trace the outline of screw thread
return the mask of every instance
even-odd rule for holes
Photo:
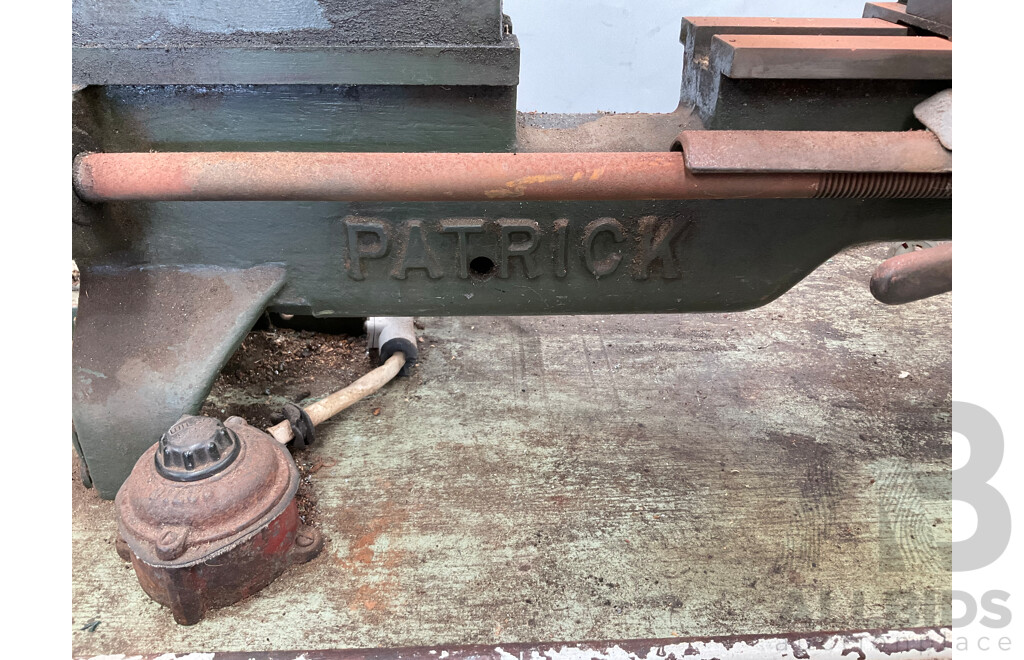
[[[827,173],[822,175],[816,198],[903,198],[918,199],[925,198],[948,199],[952,197],[952,173]]]

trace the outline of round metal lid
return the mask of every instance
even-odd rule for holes
[[[237,458],[240,450],[240,443],[236,434],[215,418],[185,415],[161,437],[154,457],[156,469],[162,476],[175,481],[194,481],[211,476],[223,470]]]

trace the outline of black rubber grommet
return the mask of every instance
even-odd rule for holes
[[[396,337],[389,340],[382,345],[379,350],[379,360],[382,365],[385,362],[396,353],[402,352],[406,357],[406,361],[399,374],[403,376],[408,376],[412,365],[418,359],[418,348],[415,343],[400,337]]]
[[[293,436],[292,447],[296,449],[302,449],[315,443],[315,433],[314,426],[311,419],[304,409],[295,404],[289,403],[284,406],[283,413],[291,427]]]

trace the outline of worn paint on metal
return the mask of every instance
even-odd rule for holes
[[[278,265],[263,265],[244,269],[230,269],[213,266],[150,268],[81,268],[81,292],[75,326],[72,369],[73,422],[91,480],[104,498],[113,498],[140,455],[185,413],[197,413],[221,366],[226,362],[271,298],[284,285],[286,270]]]
[[[516,132],[515,89],[514,85],[446,85],[442,83],[431,85],[365,85],[227,84],[91,86],[75,95],[75,140],[82,143],[79,151],[131,152],[136,151],[453,151],[508,151],[515,148]]]
[[[101,243],[75,256],[82,268],[124,259],[155,263],[214,263],[242,267],[269,257],[286,265],[288,279],[270,304],[276,312],[324,316],[625,313],[740,310],[767,304],[845,246],[869,241],[949,238],[951,229],[949,200],[817,200],[710,200],[643,202],[548,202],[424,203],[411,212],[406,204],[375,203],[223,202],[197,203],[109,204]],[[136,222],[141,212],[148,222]]]
[[[905,131],[915,126],[912,116],[913,106],[949,85],[951,52],[948,42],[937,38],[839,34],[777,33],[767,30],[745,30],[710,37],[710,46],[694,65],[697,69],[683,87],[682,102],[693,105],[705,128],[729,130],[804,130]]]
[[[291,2],[226,0],[213,4],[199,0],[75,0],[72,5],[73,39],[72,77],[76,83],[93,85],[330,84],[516,85],[519,67],[519,45],[501,11],[500,0],[423,0],[413,3],[396,0],[378,0],[371,4],[349,0],[298,0]]]
[[[170,608],[176,622],[187,626],[198,623],[210,608],[228,606],[255,594],[279,576],[288,566],[312,559],[323,547],[320,533],[300,524],[294,497],[299,485],[299,473],[287,449],[266,434],[237,417],[226,420],[223,427],[234,436],[240,455],[216,475],[192,481],[173,481],[162,475],[157,463],[163,458],[158,444],[143,453],[116,498],[119,537],[143,589],[151,598]],[[199,423],[212,421],[208,418],[191,418]]]
[[[839,172],[846,173],[952,173],[952,157],[930,131],[885,132],[877,131],[690,131],[681,132],[672,148],[682,152],[688,170],[695,173]]]
[[[371,4],[354,0],[298,0],[286,3],[258,0],[251,2],[228,0],[213,5],[203,0],[75,0],[72,4],[72,41],[75,46],[120,45],[131,47],[158,45],[175,51],[192,46],[222,45],[236,47],[312,46],[326,44],[361,44],[368,48],[400,44],[468,44],[491,45],[501,40],[507,24],[503,19],[500,0],[420,0],[413,4],[400,0],[377,0]]]
[[[952,39],[952,25],[931,19],[924,16],[914,14],[908,11],[908,4],[903,2],[866,2],[862,16],[866,18],[878,18],[892,23],[905,25]]]
[[[952,291],[952,243],[947,243],[942,245],[899,255],[886,260],[875,270],[870,283],[871,292],[878,300],[887,304],[901,304]]]
[[[146,21],[181,30],[227,35],[237,32],[286,32],[294,30],[331,28],[331,24],[324,16],[323,6],[316,0],[291,0],[287,3],[280,3],[273,0],[225,0],[199,8],[192,0],[134,0],[130,2],[77,0],[72,6],[72,19],[74,24],[95,30],[104,25],[109,33]],[[159,29],[150,34],[150,40],[163,44]]]
[[[700,79],[708,76],[711,43],[714,36],[729,34],[771,34],[775,35],[796,34],[829,35],[907,35],[906,27],[878,19],[833,18],[734,17],[701,16],[682,18],[680,41],[684,46],[683,79],[681,89],[681,100],[685,103],[695,103],[697,91],[701,85]]]
[[[411,45],[375,49],[348,45],[309,47],[303,46],[282,46],[264,49],[232,47],[194,47],[177,50],[169,56],[164,46],[144,47],[95,47],[75,48],[73,54],[73,79],[76,83],[94,85],[195,85],[236,84],[259,85],[301,84],[318,85],[515,85],[519,80],[519,43],[511,36],[503,46]]]
[[[76,194],[88,201],[471,201],[517,199],[522,201],[805,198],[833,196],[818,171],[856,172],[873,181],[875,174],[893,171],[894,161],[859,168],[803,168],[795,172],[770,165],[763,170],[694,173],[680,153],[539,153],[509,154],[454,153],[349,153],[222,152],[216,153],[94,153],[77,156],[73,170]],[[944,165],[945,151],[935,142],[941,161],[924,163],[924,156],[897,170],[904,185],[864,187],[861,198],[948,197],[951,193],[951,177],[938,174],[923,178],[915,174],[919,171],[949,173],[951,165]],[[789,144],[793,151],[823,146],[813,139],[811,144]],[[946,185],[937,187],[916,185],[918,181],[943,181]]]
[[[801,35],[768,35],[723,35],[712,38],[711,56],[722,75],[735,79],[775,79],[850,80],[861,79],[884,80],[950,80],[952,76],[952,42],[938,37],[918,36]]]
[[[689,175],[679,153],[532,153],[516,154],[444,153],[216,153],[98,153],[79,156],[74,165],[75,190],[88,201],[261,201],[284,200],[332,201],[475,201],[509,199],[525,200],[631,200],[813,197],[818,191],[818,177],[812,174],[703,176]]]
[[[911,16],[923,18],[946,26],[951,30],[953,21],[952,18],[952,0],[907,0],[906,7],[906,13]]]

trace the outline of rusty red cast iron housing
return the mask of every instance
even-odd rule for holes
[[[234,416],[223,422],[208,417],[184,416],[140,459],[116,496],[118,524],[118,553],[133,565],[141,586],[151,598],[170,608],[178,624],[189,625],[199,622],[208,609],[230,605],[264,588],[291,565],[313,559],[324,544],[320,533],[300,523],[295,500],[300,475],[290,453],[270,436]]]

